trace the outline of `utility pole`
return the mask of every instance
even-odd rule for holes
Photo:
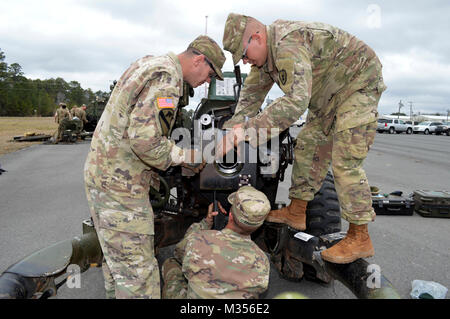
[[[447,109],[447,123],[449,120],[450,109]]]
[[[401,108],[404,106],[401,100],[400,99],[399,105],[398,114],[398,118],[399,120],[400,112]]]
[[[409,101],[408,103],[410,104],[410,120],[413,121],[413,119],[412,114],[413,114],[412,110],[412,106],[413,102]]]

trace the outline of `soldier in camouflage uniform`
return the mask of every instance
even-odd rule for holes
[[[171,166],[180,165],[198,172],[203,163],[194,163],[194,151],[178,147],[168,136],[175,119],[178,101],[183,93],[183,80],[194,87],[210,81],[211,77],[223,78],[221,70],[226,57],[215,41],[205,36],[200,36],[191,43],[185,52],[177,55],[170,53],[163,56],[146,56],[133,63],[121,77],[114,89],[95,130],[84,168],[85,188],[92,217],[105,259],[103,265],[107,298],[160,298],[159,271],[154,252],[154,224],[152,207],[149,201],[149,186],[159,189],[157,170],[165,170]]]
[[[82,131],[84,126],[88,121],[87,122],[86,114],[85,109],[86,111],[86,105],[83,104],[81,107],[78,107],[74,106],[71,110],[71,112],[72,118],[77,117],[81,122],[81,127],[80,131]]]
[[[71,115],[65,103],[60,103],[59,106],[60,106],[57,110],[55,114],[55,122],[59,123],[58,128],[57,135],[54,143],[58,143],[62,138],[63,133],[67,124],[67,122],[71,120]]]
[[[182,241],[177,244],[174,253],[175,258],[170,258],[165,261],[162,268],[164,282],[163,293],[163,299],[210,299],[214,298],[227,299],[243,299],[256,298],[267,289],[269,280],[270,264],[268,259],[264,252],[251,240],[250,235],[261,226],[270,210],[270,203],[265,194],[250,186],[243,186],[229,196],[228,200],[232,205],[227,226],[222,230],[211,230],[213,223],[213,217],[218,212],[212,212],[212,203],[209,208],[208,216],[199,223],[191,225]]]
[[[310,23],[279,20],[268,26],[251,17],[230,13],[226,22],[223,41],[224,49],[231,52],[236,65],[241,58],[246,63],[252,63],[251,71],[245,82],[234,116],[224,127],[234,129],[231,133],[237,135],[236,144],[244,138],[238,129],[256,128],[278,128],[282,131],[288,128],[308,109],[307,121],[297,138],[290,191],[291,204],[280,210],[272,211],[266,221],[286,224],[301,231],[306,228],[306,206],[320,188],[331,164],[341,208],[342,217],[351,223],[346,238],[338,244],[322,253],[323,259],[336,263],[348,263],[360,258],[372,256],[374,251],[368,232],[367,224],[376,217],[371,204],[371,195],[367,178],[363,169],[363,162],[374,139],[378,114],[377,107],[381,94],[386,88],[383,82],[381,63],[372,49],[364,43],[348,33],[335,27],[321,23]],[[257,114],[266,95],[275,82],[285,95],[272,102],[261,113]],[[244,123],[245,116],[252,118]],[[233,146],[227,144],[225,151]],[[223,143],[231,139],[226,136]]]
[[[72,117],[72,118],[76,116],[76,111],[79,109],[77,105],[75,105],[70,109],[70,113]]]

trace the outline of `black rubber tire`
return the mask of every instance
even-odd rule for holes
[[[301,261],[300,257],[296,256],[296,252],[291,250],[296,244],[291,234],[286,234],[289,228],[283,227],[277,231],[266,227],[264,238],[267,246],[270,249],[271,259],[282,278],[292,281],[298,281],[304,278],[311,281],[324,283],[316,276],[316,270],[310,265]],[[340,206],[334,184],[334,179],[331,173],[328,173],[319,192],[316,193],[314,199],[308,203],[307,209],[306,228],[305,232],[316,237],[327,234],[341,231],[341,225]]]
[[[392,126],[389,130],[389,134],[393,134],[396,133],[394,126],[393,128]]]
[[[308,203],[307,209],[306,228],[305,232],[312,235],[317,236],[333,233],[341,231],[341,220],[340,207],[334,183],[334,179],[331,173],[329,172],[326,177],[320,190],[315,195],[314,199]]]
[[[426,135],[430,135],[430,131],[427,129],[425,129],[424,134]]]
[[[406,132],[406,134],[409,134],[407,135],[412,134],[412,129],[410,128],[408,128]]]

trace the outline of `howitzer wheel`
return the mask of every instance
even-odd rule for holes
[[[334,184],[334,179],[330,172],[328,173],[319,192],[316,193],[314,199],[308,203],[307,209],[306,228],[305,232],[312,235],[317,236],[338,232],[341,230],[341,223],[340,206]]]
[[[331,173],[328,172],[321,188],[317,194],[316,192],[314,199],[308,203],[307,209],[306,228],[305,232],[312,235],[316,236],[316,237],[328,234],[340,232],[341,230],[341,221],[340,206],[334,184],[334,179]],[[322,280],[317,277],[316,270],[311,266],[303,262],[303,267],[304,277],[309,280],[317,282],[322,282]]]
[[[297,281],[303,278],[310,280],[322,282],[329,282],[319,278],[309,251],[304,251],[308,245],[303,246],[299,246],[298,240],[293,238],[293,235],[296,231],[280,224],[279,226],[269,225],[265,225],[260,235],[263,239],[264,244],[262,247],[270,253],[272,262],[282,277],[288,280]],[[341,228],[340,206],[334,184],[334,179],[330,172],[328,173],[321,188],[315,195],[314,199],[308,203],[307,209],[306,228],[304,232],[317,237],[328,234],[339,232]]]
[[[160,184],[160,186],[159,191],[150,186],[149,197],[151,205],[154,210],[159,210],[161,209],[168,203],[170,195],[170,189],[168,184],[166,180],[161,176],[159,176]]]

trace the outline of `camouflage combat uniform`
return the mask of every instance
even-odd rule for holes
[[[177,55],[170,53],[159,57],[146,56],[133,63],[121,77],[115,87],[95,130],[85,165],[84,172],[86,193],[91,213],[105,259],[103,265],[107,298],[160,298],[159,271],[157,261],[154,254],[154,224],[153,213],[149,198],[150,185],[159,190],[159,181],[156,169],[165,171],[168,167],[184,163],[184,151],[167,137],[175,121],[178,101],[183,92],[183,74],[181,65]],[[212,39],[201,36],[189,45],[206,51],[214,45],[213,53],[220,52],[223,57],[219,69],[223,66],[225,58],[222,51]],[[209,57],[212,63],[216,60]]]
[[[266,27],[267,35],[268,59],[261,68],[252,65],[251,71],[244,84],[234,117],[224,126],[230,128],[234,125],[243,122],[246,116],[251,117],[244,125],[244,129],[251,127],[256,129],[277,127],[282,131],[288,128],[308,109],[307,120],[297,138],[292,176],[292,183],[288,197],[309,201],[320,188],[331,163],[343,218],[352,223],[364,224],[372,220],[374,214],[371,203],[371,194],[363,167],[363,162],[374,139],[378,114],[377,107],[382,92],[386,89],[382,76],[382,65],[373,50],[364,43],[348,33],[335,27],[321,23],[310,23],[279,20]],[[242,56],[242,36],[236,36],[243,28],[243,24],[238,15],[230,14],[224,34],[224,49],[234,53],[233,57],[235,64]],[[265,108],[263,112],[257,114],[267,94],[275,82],[285,95],[277,99]]]
[[[77,117],[81,122],[81,130],[83,130],[84,124],[87,123],[86,112],[80,107],[75,107],[71,109],[72,118]]]
[[[191,225],[182,241],[176,245],[174,254],[175,258],[168,258],[163,265],[164,286],[163,291],[163,298],[172,299],[209,299],[213,298],[228,299],[243,299],[256,298],[267,289],[269,280],[270,263],[264,252],[251,240],[250,235],[245,236],[237,233],[230,229],[226,228],[220,231],[211,229],[205,219],[198,223]],[[257,228],[262,224],[270,209],[270,204],[265,195],[249,186],[244,186],[230,196],[229,200],[232,205],[232,215],[245,225]]]
[[[153,239],[154,235],[153,212],[149,201],[148,194],[151,182],[157,187],[157,174],[153,168],[164,170],[170,166],[181,162],[182,151],[166,135],[172,123],[173,113],[175,115],[177,102],[182,93],[183,82],[181,66],[176,54],[171,53],[158,57],[147,56],[133,63],[120,79],[117,84],[95,130],[85,167],[85,179],[86,191],[91,212],[106,261],[103,266],[107,296],[121,298],[144,297],[159,298],[160,294],[158,265],[154,255]],[[167,123],[160,120],[166,114]]]
[[[57,134],[56,141],[57,142],[61,141],[63,133],[67,124],[67,122],[71,120],[71,116],[69,110],[66,108],[61,107],[57,109],[56,114],[56,119],[58,124],[58,130]]]
[[[70,113],[72,117],[72,118],[76,116],[76,111],[79,109],[76,105],[72,107],[70,111]]]

